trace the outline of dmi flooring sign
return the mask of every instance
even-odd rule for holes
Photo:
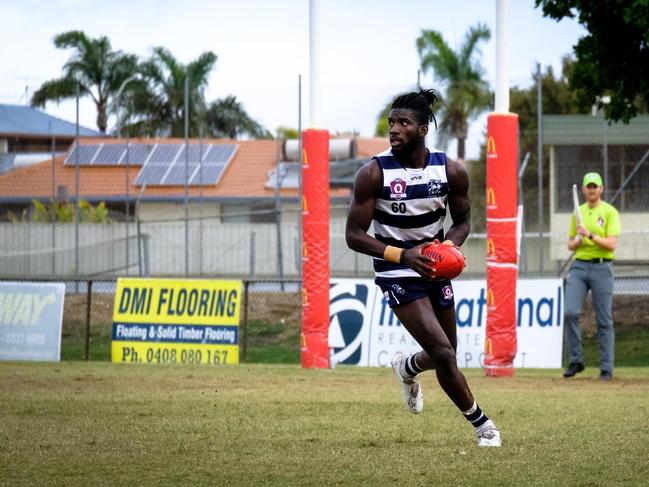
[[[329,343],[333,353],[332,358],[336,363],[353,364],[361,366],[387,366],[395,352],[412,353],[422,350],[393,313],[373,280],[343,279],[332,279],[330,289],[330,320]],[[514,364],[516,368],[561,368],[563,333],[563,284],[561,279],[528,279],[517,281],[517,329],[518,349]],[[480,368],[483,364],[487,306],[486,282],[482,279],[453,282],[457,323],[457,362],[461,368]]]
[[[61,331],[65,290],[65,285],[60,283],[0,282],[0,360],[60,361]]]
[[[112,348],[112,362],[147,363],[207,364],[235,364],[239,362],[239,327],[242,281],[214,280],[149,279],[120,279],[117,283],[113,317]]]

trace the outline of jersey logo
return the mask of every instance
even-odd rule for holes
[[[442,289],[442,292],[445,300],[449,300],[453,299],[453,291],[452,286],[448,285]]]
[[[597,221],[598,225],[601,227],[603,227],[605,222],[604,219],[600,216]]]
[[[395,283],[395,284],[392,285],[391,288],[395,294],[404,295],[405,295],[406,292],[400,285]]]
[[[405,181],[399,178],[397,178],[390,182],[390,188],[391,190],[390,197],[399,200],[406,197],[406,187],[407,185]]]
[[[431,197],[437,197],[442,196],[442,181],[434,179],[430,179],[427,184],[428,192],[428,196]]]

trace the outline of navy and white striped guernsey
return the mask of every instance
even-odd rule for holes
[[[376,239],[387,244],[403,248],[410,248],[422,243],[436,239],[443,240],[444,231],[443,227],[448,197],[447,158],[445,153],[437,151],[429,151],[427,166],[419,169],[404,168],[389,149],[373,157],[381,170],[382,182],[381,194],[377,197],[373,217],[374,235]],[[374,258],[374,269],[377,278],[397,279],[411,277],[421,277],[418,273],[406,266]]]

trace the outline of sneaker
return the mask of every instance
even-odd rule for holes
[[[607,381],[612,379],[612,374],[610,371],[606,370],[602,370],[600,371],[599,380],[602,380]]]
[[[391,361],[391,364],[394,372],[400,383],[403,400],[410,412],[414,414],[418,414],[422,412],[423,408],[423,396],[420,384],[416,377],[404,377],[402,374],[403,364],[407,357],[407,356],[401,353],[396,353]]]
[[[494,421],[489,420],[476,431],[478,440],[478,447],[500,447],[502,443],[501,442],[501,436],[499,431],[493,422]]]
[[[578,373],[582,372],[585,368],[583,364],[584,363],[570,363],[568,369],[564,372],[563,376],[566,378],[569,378],[574,376]]]

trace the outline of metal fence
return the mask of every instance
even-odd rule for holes
[[[240,326],[240,362],[278,361],[298,363],[299,359],[299,339],[302,322],[301,280],[244,279]],[[66,285],[62,329],[61,360],[86,360],[111,361],[111,349],[113,314],[116,285],[116,279],[42,279],[28,279],[43,282],[49,281],[62,282]],[[613,302],[613,315],[617,327],[644,327],[649,317],[649,302],[647,298],[649,286],[649,274],[634,276],[622,273],[616,280]],[[596,324],[591,302],[589,297],[585,303],[582,323],[587,336],[596,333]],[[615,272],[624,271],[618,267]]]
[[[88,360],[107,361],[111,360],[111,349],[113,314],[116,285],[116,279],[29,279],[33,282],[63,282],[66,288],[62,324],[61,360]],[[301,299],[301,282],[294,280],[244,280],[240,327],[240,358],[242,362],[247,361],[250,350],[273,349],[280,343],[294,344],[294,355],[288,359],[296,360],[299,355],[299,335],[301,327],[302,304]],[[252,360],[259,359],[258,354],[252,353]]]

